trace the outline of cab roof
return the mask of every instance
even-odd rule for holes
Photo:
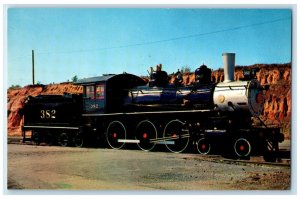
[[[92,77],[80,79],[75,83],[78,84],[83,85],[97,83],[101,82],[105,82],[112,78],[113,77],[117,75],[114,74],[109,74],[111,75],[107,75]]]
[[[135,75],[127,73],[122,73],[124,74],[112,74],[88,78],[80,79],[76,82],[76,84],[81,85],[88,85],[100,83],[105,83],[110,82],[121,83],[125,81],[126,82],[132,82],[133,84],[140,85],[145,85],[146,83],[143,79]]]

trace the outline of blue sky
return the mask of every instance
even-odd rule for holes
[[[31,51],[35,50],[35,79],[41,83],[46,84],[53,82],[57,83],[69,80],[76,75],[81,78],[101,75],[107,73],[119,73],[126,72],[141,75],[147,75],[147,68],[162,63],[163,69],[170,73],[175,72],[183,66],[189,66],[193,71],[203,63],[214,69],[222,68],[222,52],[236,52],[236,65],[250,65],[258,63],[286,63],[291,62],[291,10],[287,9],[180,9],[154,8],[150,9],[108,8],[9,8],[7,12],[7,86],[18,84],[22,86],[32,84],[31,69]]]

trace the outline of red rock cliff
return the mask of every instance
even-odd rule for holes
[[[290,137],[291,102],[291,64],[285,64],[281,65],[277,64],[269,65],[261,65],[246,66],[249,67],[258,67],[261,69],[257,74],[258,81],[263,85],[270,85],[270,89],[266,91],[264,108],[264,112],[262,118],[265,123],[270,124],[280,125],[283,129],[286,138]],[[22,118],[19,113],[20,110],[23,106],[27,96],[35,96],[41,94],[63,94],[64,92],[71,93],[82,93],[82,86],[76,86],[70,83],[63,83],[61,84],[55,84],[43,86],[43,85],[28,86],[18,89],[9,89],[8,92],[7,102],[8,132],[9,135],[21,135]],[[212,78],[217,82],[223,81],[224,77],[223,70],[217,70],[212,72]],[[193,72],[188,74],[184,74],[184,84],[188,85],[195,81]],[[243,79],[242,67],[236,67],[235,72],[235,80]],[[175,78],[171,78],[171,82],[173,82]]]

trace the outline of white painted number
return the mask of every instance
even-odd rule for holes
[[[56,117],[56,110],[54,109],[52,110],[41,110],[40,113],[40,118],[43,119],[55,119]]]

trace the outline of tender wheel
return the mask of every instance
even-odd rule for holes
[[[58,144],[61,146],[66,147],[68,145],[69,141],[69,136],[65,133],[61,133],[58,138]]]
[[[47,134],[46,132],[44,139],[45,143],[49,146],[53,145],[53,137],[52,133],[48,132]]]
[[[278,143],[279,142],[274,143],[274,142],[270,140],[266,140],[266,142],[265,151],[263,156],[265,161],[268,162],[276,162],[277,158],[277,151],[279,150]]]
[[[39,132],[35,131],[33,131],[32,134],[32,138],[31,138],[33,143],[36,145],[40,145],[41,141],[41,137]]]
[[[189,138],[190,136],[188,130],[184,127],[185,123],[179,120],[171,120],[166,126],[164,130],[163,136],[164,142],[169,151],[176,153],[179,153],[184,151],[188,145],[189,143]]]
[[[75,147],[82,147],[84,143],[84,141],[82,133],[76,133],[76,134],[73,138],[73,143]]]
[[[118,121],[113,121],[108,125],[106,139],[107,137],[107,141],[110,147],[114,149],[118,149],[122,148],[125,144],[126,136],[126,129],[122,122]]]
[[[249,141],[247,139],[243,138],[240,138],[236,140],[234,144],[234,150],[237,156],[240,157],[248,157],[250,155],[251,151],[251,145]]]
[[[157,130],[155,126],[152,122],[148,120],[144,120],[139,123],[136,128],[136,139],[140,141],[141,142],[137,144],[140,149],[145,151],[149,151],[153,149],[155,146],[155,142],[154,142],[157,138]]]
[[[205,138],[200,138],[197,143],[196,146],[197,144],[197,149],[200,154],[209,154],[211,149],[211,145],[207,139]]]

